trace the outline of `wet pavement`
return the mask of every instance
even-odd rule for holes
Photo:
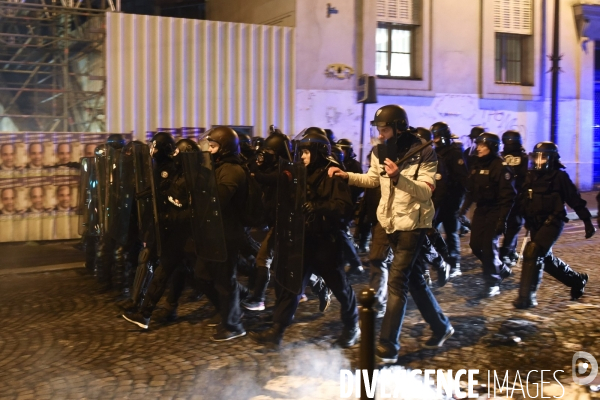
[[[205,324],[213,309],[205,301],[181,303],[178,321],[169,324],[151,323],[149,331],[141,331],[122,319],[111,294],[99,293],[96,282],[81,269],[1,276],[0,282],[0,398],[39,399],[154,399],[184,398],[201,399],[340,399],[340,369],[358,369],[358,347],[346,350],[331,347],[342,328],[339,318],[339,307],[335,300],[325,314],[318,313],[318,299],[308,291],[309,300],[300,305],[294,324],[287,331],[279,352],[255,344],[246,337],[228,342],[210,342],[212,330]],[[503,377],[508,370],[512,389],[517,370],[523,378],[531,371],[528,383],[539,382],[541,370],[564,371],[544,376],[546,383],[545,396],[562,395],[557,380],[564,386],[564,398],[600,398],[600,394],[573,383],[571,363],[575,351],[586,351],[600,359],[600,274],[597,261],[600,254],[600,234],[589,240],[584,239],[583,223],[570,222],[554,251],[576,270],[590,274],[590,283],[583,298],[576,302],[569,300],[569,289],[546,275],[538,295],[539,306],[533,310],[519,311],[511,307],[517,291],[519,270],[501,286],[501,295],[490,299],[478,299],[482,279],[479,264],[469,253],[467,236],[462,241],[464,274],[443,288],[434,288],[434,293],[457,331],[440,350],[425,350],[421,348],[431,333],[411,301],[401,339],[402,347],[398,364],[410,369],[479,369],[479,384],[475,389],[485,397],[488,370]],[[271,287],[265,312],[245,312],[244,323],[247,329],[263,329],[269,325],[268,319],[274,303]],[[366,287],[368,275],[351,278],[356,292]],[[431,398],[435,394],[420,390],[413,398]],[[533,391],[524,396],[518,390],[512,398],[534,398]]]

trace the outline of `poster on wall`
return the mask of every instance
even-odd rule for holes
[[[0,242],[44,241],[74,239],[79,238],[77,208],[81,157],[94,157],[96,146],[105,143],[111,133],[51,132],[0,132]],[[132,133],[123,134],[126,141],[132,140]]]

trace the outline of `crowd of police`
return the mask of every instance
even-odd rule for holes
[[[461,276],[460,235],[471,230],[470,247],[481,263],[484,281],[482,297],[499,295],[501,282],[513,275],[512,269],[522,257],[519,294],[513,305],[520,309],[537,306],[536,295],[544,270],[569,288],[572,300],[582,297],[589,276],[575,271],[551,252],[568,219],[565,204],[569,205],[584,223],[586,239],[596,233],[587,206],[562,166],[556,144],[542,141],[527,155],[518,132],[509,130],[500,137],[477,126],[470,131],[471,146],[465,149],[445,122],[436,122],[430,129],[410,127],[405,109],[394,104],[379,108],[371,122],[373,143],[368,171],[364,174],[349,139],[335,140],[332,131],[311,126],[291,140],[273,125],[267,138],[252,138],[223,125],[210,130],[197,142],[185,138],[176,142],[170,134],[159,131],[148,144],[137,141],[127,143],[118,133],[96,148],[94,157],[86,157],[81,160],[80,228],[86,251],[86,265],[105,289],[118,290],[124,319],[146,330],[152,320],[176,320],[178,303],[186,284],[192,286],[194,299],[205,295],[216,311],[207,324],[215,329],[211,340],[226,341],[246,335],[241,309],[263,311],[270,278],[276,292],[271,328],[248,336],[257,343],[278,346],[292,320],[308,284],[318,296],[321,313],[328,308],[332,293],[339,302],[343,331],[336,344],[350,348],[360,339],[357,300],[347,275],[363,273],[359,252],[368,253],[370,269],[369,286],[375,291],[377,317],[383,318],[376,356],[385,362],[396,362],[400,345],[399,340],[409,292],[433,334],[424,347],[437,349],[455,332],[430,289],[432,268],[440,287]],[[517,251],[517,238],[523,226],[527,229],[520,255]],[[167,288],[166,307],[156,308]],[[248,276],[247,287],[238,280],[240,273]],[[473,203],[476,207],[470,222],[466,216]]]

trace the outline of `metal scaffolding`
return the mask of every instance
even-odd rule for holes
[[[104,43],[105,39],[105,1],[100,1],[99,8],[93,8],[98,2],[91,0],[37,0],[33,2],[0,0],[0,119],[10,118],[19,131],[75,131],[79,132],[104,131],[105,91]]]

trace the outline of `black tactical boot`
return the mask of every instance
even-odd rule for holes
[[[343,348],[349,348],[355,345],[359,341],[361,336],[361,332],[359,326],[355,325],[356,326],[348,327],[345,326],[340,337],[336,340],[336,344]]]
[[[257,343],[271,346],[276,347],[280,346],[283,336],[284,330],[280,323],[274,323],[272,327],[264,331],[260,332],[249,332],[248,335],[253,341]]]
[[[585,287],[588,281],[589,281],[589,277],[588,274],[584,273],[579,273],[580,279],[581,279],[580,284],[571,287],[571,298],[572,300],[576,300],[580,298],[584,293]]]
[[[518,309],[526,309],[535,307],[538,305],[536,297],[536,293],[540,285],[543,272],[541,260],[538,256],[541,252],[539,247],[535,242],[530,242],[525,249],[518,297],[513,303],[514,307]]]

